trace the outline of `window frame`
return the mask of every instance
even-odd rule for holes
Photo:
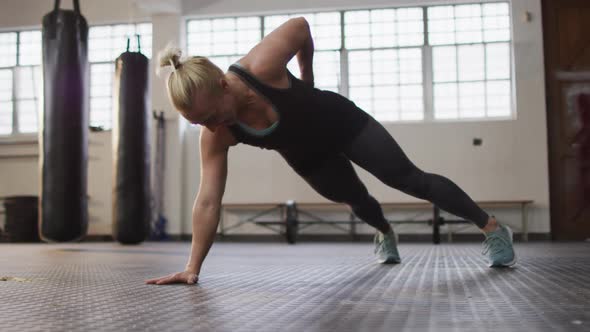
[[[88,109],[88,124],[89,128],[97,128],[94,130],[105,132],[111,131],[113,127],[113,121],[112,114],[114,105],[113,100],[114,94],[113,87],[116,58],[111,61],[90,61],[90,55],[89,57],[88,64],[89,78]],[[111,84],[111,92],[109,98],[111,102],[110,108],[111,112],[109,124],[108,126],[93,126],[91,121],[92,103],[92,65],[108,65],[112,65],[113,73]],[[143,24],[150,24],[152,31],[151,33],[152,43],[150,43],[151,49],[151,53],[148,59],[150,62],[150,69],[153,56],[153,21],[138,21],[136,22],[124,22],[118,23],[98,24],[89,26],[89,36],[90,34],[90,29],[98,27],[110,27],[122,25],[133,25],[135,30],[137,31],[137,26]],[[136,41],[133,39],[130,40],[130,49],[134,49],[133,45],[136,45]],[[88,41],[90,43],[90,35]],[[90,51],[90,45],[89,46],[89,53]],[[146,54],[142,51],[144,55]]]
[[[427,63],[429,67],[429,91],[430,95],[428,99],[430,103],[428,110],[429,122],[435,123],[472,122],[503,121],[512,121],[517,119],[514,67],[514,47],[513,40],[512,8],[509,0],[497,0],[499,1],[463,2],[454,2],[446,4],[440,4],[421,6],[423,8],[425,28],[424,32],[425,36],[425,42],[424,46],[429,58]],[[473,45],[482,45],[483,49],[484,79],[477,81],[461,81],[458,76],[454,82],[458,85],[462,82],[483,82],[486,86],[488,82],[501,81],[498,79],[488,79],[485,66],[487,66],[487,45],[494,44],[502,44],[504,43],[508,44],[508,69],[509,75],[508,80],[509,84],[510,112],[508,116],[497,116],[491,117],[487,115],[487,87],[484,88],[484,107],[486,111],[486,115],[482,117],[473,117],[443,118],[435,119],[434,94],[434,89],[433,48],[449,46],[455,47]],[[471,42],[459,43],[455,41],[452,43],[444,43],[431,45],[429,41],[428,18],[428,8],[468,5],[478,5],[483,6],[487,4],[500,4],[502,3],[508,5],[509,33],[509,39],[505,41],[484,41],[485,37],[482,34],[482,40],[478,42]],[[461,101],[458,96],[458,103]],[[482,32],[486,31],[482,27]],[[456,60],[458,62],[458,54]]]
[[[18,91],[20,75],[20,68],[30,68],[33,72],[37,66],[41,68],[41,76],[43,76],[42,67],[42,54],[40,54],[41,59],[41,63],[36,65],[34,64],[21,65],[20,63],[21,33],[43,31],[40,29],[32,27],[27,27],[29,28],[1,30],[0,33],[16,33],[16,51],[15,55],[16,59],[13,66],[0,67],[1,70],[10,70],[12,74],[11,86],[12,94],[11,98],[12,106],[11,114],[12,118],[12,127],[10,133],[0,134],[0,139],[5,140],[12,140],[12,139],[28,141],[38,136],[38,129],[34,132],[19,132],[19,101],[23,99],[18,99]],[[37,119],[37,128],[39,128],[39,116]],[[38,116],[41,110],[37,108],[37,114]],[[42,39],[41,41],[41,49],[42,47]],[[39,98],[34,99],[38,100]]]
[[[38,31],[42,33],[42,28],[31,27],[20,29],[9,29],[0,31],[2,33],[16,33],[16,60],[13,66],[0,67],[3,70],[10,70],[12,74],[12,94],[11,98],[12,106],[11,117],[12,115],[12,128],[10,133],[0,134],[0,140],[5,141],[31,141],[39,135],[39,130],[41,126],[41,119],[39,116],[44,105],[39,105],[40,109],[37,109],[37,130],[34,132],[21,132],[18,130],[19,126],[19,101],[24,99],[18,99],[18,89],[20,77],[20,68],[30,68],[33,72],[37,66],[41,68],[41,77],[43,77],[43,63],[42,54],[40,54],[41,58],[41,63],[36,65],[34,64],[20,65],[20,46],[21,42],[20,34],[23,32],[31,32]],[[88,126],[91,126],[90,118],[92,85],[91,68],[92,64],[112,64],[113,68],[115,65],[114,61],[105,61],[91,62],[89,58],[89,95],[88,104],[89,110]],[[89,30],[94,27],[125,25],[134,25],[136,30],[138,25],[143,24],[152,24],[152,32],[150,36],[153,40],[153,22],[149,21],[137,21],[139,22],[125,23],[127,22],[116,23],[100,24],[89,26]],[[112,116],[109,127],[103,127],[102,131],[108,131],[112,130]],[[153,41],[151,46],[150,63],[153,57]],[[44,96],[38,96],[35,100],[37,101]],[[110,96],[112,102],[113,95],[112,90]],[[41,52],[43,47],[41,38]],[[132,47],[135,44],[131,42]]]
[[[338,92],[344,96],[349,97],[350,82],[349,71],[349,58],[348,54],[353,51],[384,49],[380,48],[346,49],[345,45],[346,31],[344,16],[346,12],[364,10],[418,8],[422,9],[422,18],[424,43],[420,46],[401,46],[387,47],[387,49],[399,50],[405,48],[421,48],[422,56],[422,80],[423,118],[419,120],[380,120],[380,122],[393,124],[414,123],[454,123],[500,121],[512,121],[517,119],[514,67],[514,51],[513,26],[512,22],[513,14],[509,1],[503,0],[501,1],[489,1],[479,2],[475,1],[461,2],[453,2],[448,4],[385,6],[372,6],[353,8],[347,7],[324,10],[311,11],[306,9],[291,11],[283,11],[256,13],[245,13],[241,15],[195,15],[185,17],[185,34],[184,43],[185,49],[189,48],[189,42],[188,23],[193,20],[204,20],[224,18],[257,17],[261,20],[261,38],[263,38],[265,28],[264,23],[265,17],[279,15],[287,16],[313,14],[328,12],[339,12],[341,29],[340,40],[340,79]],[[485,104],[486,114],[481,117],[460,117],[447,119],[443,118],[435,118],[434,81],[433,47],[442,46],[456,46],[473,44],[482,45],[485,50],[486,45],[496,43],[508,43],[509,85],[509,116],[488,116],[487,111],[487,103]],[[495,3],[503,3],[508,6],[509,34],[509,39],[505,41],[484,41],[473,43],[452,43],[431,45],[429,41],[429,32],[428,9],[433,7],[494,4]],[[496,80],[486,78],[481,81],[485,84]],[[486,64],[484,50],[484,65]],[[487,95],[487,86],[484,91]]]

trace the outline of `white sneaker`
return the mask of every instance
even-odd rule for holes
[[[375,249],[375,253],[377,257],[377,261],[382,264],[396,264],[401,263],[401,259],[397,247],[397,236],[392,230],[390,233],[384,234],[378,231],[374,239]]]

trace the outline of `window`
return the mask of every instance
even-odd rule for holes
[[[0,135],[6,135],[36,132],[38,127],[38,115],[42,105],[43,94],[42,89],[41,56],[41,30],[27,31],[0,33]]]
[[[345,34],[345,46],[348,51],[349,85],[349,97],[367,112],[380,120],[392,121],[403,120],[422,120],[424,115],[422,67],[422,47],[424,43],[424,29],[422,8],[405,8],[403,9],[387,9],[352,11],[345,12],[344,20]]]
[[[304,16],[310,24],[315,46],[314,71],[317,87],[337,92],[349,97],[363,109],[381,121],[417,121],[510,118],[513,114],[512,107],[511,45],[509,4],[505,2],[375,9],[259,16],[190,20],[188,24],[188,54],[207,56],[223,70],[243,56],[266,35],[291,17]],[[294,75],[300,74],[297,61],[294,57],[287,66]]]
[[[38,131],[39,123],[38,117],[43,106],[43,76],[41,68],[42,56],[42,34],[40,30],[0,33],[0,135],[7,135],[23,133],[34,133]],[[129,24],[91,27],[89,33],[89,53],[91,86],[90,91],[90,125],[107,128],[111,128],[112,96],[114,69],[114,61],[126,48],[127,35],[133,38],[131,45],[135,47],[135,34],[141,35],[141,51],[149,58],[152,52],[152,40],[151,23],[144,24]]]
[[[13,89],[12,85],[13,77],[13,70],[9,69],[0,69],[0,134],[4,135],[13,133]]]
[[[279,15],[262,17],[247,17],[189,20],[187,27],[188,35],[187,42],[188,54],[206,56],[223,70],[242,57],[267,34],[293,16],[301,16],[301,13],[296,15]],[[303,14],[308,21],[315,39],[314,67],[315,83],[317,87],[338,92],[340,85],[340,71],[341,25],[339,11],[329,13]],[[294,57],[288,65],[288,69],[296,76],[300,76],[297,61]],[[264,24],[264,31],[261,30]]]
[[[238,60],[246,54],[250,48],[257,44],[261,38],[261,23],[259,17],[241,17],[237,18],[226,18],[195,20],[189,20],[187,27],[188,36],[187,40],[188,52],[191,55],[206,56],[222,70],[226,70],[230,65]]]
[[[113,85],[115,66],[114,61],[120,54],[126,51],[127,42],[127,38],[130,38],[131,51],[137,51],[136,34],[140,35],[141,45],[141,51],[146,57],[151,58],[152,54],[152,23],[142,23],[140,24],[125,24],[98,26],[90,27],[89,32],[90,90],[90,125],[107,129],[111,128],[112,124],[113,94]]]
[[[324,12],[322,13],[309,13],[286,15],[277,15],[264,17],[264,25],[265,29],[264,34],[267,35],[290,18],[301,16],[305,17],[309,24],[312,35],[314,38],[314,58],[313,62],[314,76],[314,82],[315,86],[321,89],[330,90],[336,92],[340,92],[341,86],[340,55],[341,43],[341,16],[339,12]],[[291,73],[299,78],[299,67],[295,56],[288,64],[288,68]]]
[[[432,49],[434,119],[443,119],[509,117],[511,113],[511,82],[509,7],[507,3],[491,3],[487,4],[477,4],[428,7],[429,39]]]

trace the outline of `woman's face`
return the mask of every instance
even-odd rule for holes
[[[214,94],[204,91],[200,91],[195,94],[193,102],[193,108],[190,112],[182,114],[190,123],[203,125],[213,132],[222,126],[227,126],[236,122],[236,115],[235,98],[229,93],[229,89],[223,88],[221,94]]]

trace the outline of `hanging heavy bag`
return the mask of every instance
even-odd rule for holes
[[[86,234],[88,226],[87,172],[88,150],[88,102],[89,98],[88,29],[87,22],[80,12],[78,0],[74,0],[74,10],[59,10],[60,1],[56,0],[54,10],[44,16],[42,21],[44,98],[44,105],[40,131],[40,166],[41,176],[39,225],[40,235],[43,240],[49,242],[59,242],[80,240]]]
[[[141,53],[139,36],[137,36],[138,52],[129,52],[129,38],[127,42],[127,51],[121,54],[116,60],[116,67],[114,93],[115,107],[113,117],[113,149],[114,171],[113,194],[113,237],[118,241],[124,244],[136,244],[142,242],[149,236],[151,215],[150,156],[150,145],[149,126],[150,122],[149,101],[149,59]]]

